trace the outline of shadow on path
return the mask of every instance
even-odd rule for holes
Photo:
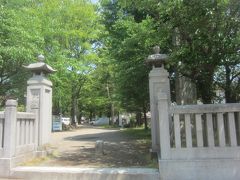
[[[149,164],[152,164],[150,157],[149,149],[150,145],[148,141],[141,141],[136,138],[130,137],[122,132],[118,129],[106,129],[91,127],[83,127],[73,132],[54,133],[55,139],[53,146],[54,152],[53,156],[47,161],[39,165],[44,166],[69,166],[92,167],[149,167]],[[104,154],[95,154],[95,142],[98,140],[104,140]]]

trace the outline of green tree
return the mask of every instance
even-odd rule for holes
[[[134,112],[138,114],[142,112],[144,114],[145,124],[145,128],[147,128],[147,124],[146,113],[149,108],[148,81],[148,75],[149,69],[144,63],[145,57],[147,57],[150,52],[152,48],[159,40],[157,37],[157,32],[154,24],[151,18],[142,19],[140,22],[141,15],[137,13],[138,17],[136,21],[135,15],[128,12],[131,12],[121,7],[120,3],[116,1],[102,1],[103,11],[103,22],[105,25],[108,32],[107,37],[105,37],[104,46],[109,62],[113,66],[114,76],[115,92],[117,99],[121,101],[121,105],[129,112]]]
[[[9,96],[13,96],[18,97],[21,103],[23,103],[23,95],[26,87],[26,83],[23,83],[28,75],[21,65],[28,64],[31,60],[36,58],[38,51],[39,47],[41,47],[43,42],[42,38],[39,35],[38,26],[35,22],[36,18],[32,17],[30,19],[27,7],[25,8],[23,1],[1,1],[0,12],[0,70],[0,94],[1,100],[6,99],[3,97]]]
[[[231,95],[232,91],[229,91],[231,88],[228,68],[239,64],[238,52],[239,44],[239,9],[240,3],[235,0],[230,0],[226,1],[220,0],[213,1],[205,0],[201,1],[189,0],[178,1],[174,0],[167,1],[145,0],[127,1],[123,0],[118,3],[114,0],[112,4],[117,4],[115,10],[110,11],[118,18],[112,19],[110,26],[110,33],[115,25],[112,21],[117,22],[122,18],[122,24],[129,22],[126,17],[132,16],[135,23],[141,24],[143,20],[149,19],[153,22],[154,26],[145,27],[149,29],[147,31],[156,30],[155,37],[148,36],[145,40],[150,42],[154,42],[154,38],[158,40],[158,43],[166,53],[171,54],[171,59],[170,64],[172,68],[170,70],[178,71],[180,74],[190,78],[197,86],[198,97],[202,99],[204,103],[211,103],[214,96],[214,75],[221,65],[226,68],[226,83],[225,88],[226,94],[226,98],[229,99]],[[125,42],[123,37],[128,37],[127,31],[119,31],[114,34],[119,34],[118,40]],[[116,41],[111,43],[115,45]],[[134,49],[132,45],[130,49]]]
[[[172,49],[173,53],[172,54],[173,63],[183,75],[189,77],[192,81],[196,83],[199,97],[201,97],[204,103],[211,103],[214,96],[214,74],[222,63],[229,61],[231,61],[230,64],[236,64],[232,58],[230,59],[232,55],[237,53],[237,48],[239,41],[236,45],[236,32],[239,31],[239,27],[236,15],[228,15],[230,1],[197,1],[199,2],[191,1],[184,1],[181,3],[174,3],[171,10],[167,14],[169,19],[166,23],[174,29],[171,36],[179,39],[176,40],[176,44]],[[239,3],[235,4],[238,10],[239,8]],[[229,100],[228,96],[225,97]]]
[[[56,86],[54,89],[54,107],[56,113],[68,112],[71,111],[72,123],[75,124],[78,114],[78,100],[80,96],[80,92],[86,81],[88,75],[94,68],[94,64],[97,58],[94,48],[94,43],[97,41],[100,28],[95,10],[95,6],[89,2],[84,0],[70,1],[66,0],[62,1],[54,0],[52,1],[42,0],[35,4],[36,10],[32,12],[41,20],[41,32],[44,39],[44,53],[48,58],[48,63],[59,71],[51,78]],[[65,107],[71,107],[70,109]]]

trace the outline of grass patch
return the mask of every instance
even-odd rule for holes
[[[37,166],[45,162],[55,158],[58,157],[59,153],[55,150],[50,150],[52,151],[48,151],[46,156],[38,157],[34,157],[36,158],[31,159],[20,164],[20,166]],[[50,147],[50,145],[46,145],[49,147]],[[45,149],[46,151],[46,146],[44,147]]]
[[[103,125],[99,127],[109,129],[115,128],[119,128],[119,126],[115,125]]]
[[[38,157],[40,158],[35,158],[25,162],[19,165],[24,166],[32,166],[37,165],[47,160],[49,160],[49,157]]]
[[[130,137],[137,139],[147,140],[151,140],[151,131],[152,130],[148,129],[147,130],[141,127],[139,128],[130,128],[124,129],[121,131],[124,135],[125,134]]]

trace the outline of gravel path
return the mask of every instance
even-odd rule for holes
[[[90,126],[82,126],[78,129],[73,131],[63,132],[56,132],[52,134],[51,144],[51,148],[53,151],[53,156],[39,164],[41,166],[66,166],[89,167],[148,167],[153,162],[150,160],[149,147],[150,145],[145,141],[138,140],[128,136],[119,129],[109,129],[101,128]],[[95,154],[95,144],[97,140],[104,140],[104,154]]]

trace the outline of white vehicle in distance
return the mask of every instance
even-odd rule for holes
[[[92,121],[92,125],[97,126],[105,125],[109,125],[109,118],[105,117],[102,117],[94,121]]]
[[[61,120],[64,125],[70,125],[70,118],[66,117],[62,117]]]

